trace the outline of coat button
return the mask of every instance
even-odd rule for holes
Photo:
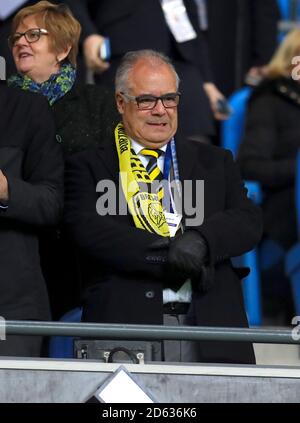
[[[150,299],[154,298],[155,294],[154,291],[150,290],[151,291],[147,291],[145,295],[146,297],[146,298]]]
[[[56,137],[56,139],[58,143],[62,143],[62,139],[60,135],[57,134]]]

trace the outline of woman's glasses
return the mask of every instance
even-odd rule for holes
[[[41,35],[48,35],[48,31],[46,29],[38,28],[32,28],[34,29],[30,29],[25,32],[21,33],[22,32],[16,32],[13,34],[8,38],[8,43],[10,48],[13,48],[18,41],[24,36],[28,43],[32,43],[36,42],[40,39]]]

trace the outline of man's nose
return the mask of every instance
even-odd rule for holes
[[[152,110],[152,113],[161,114],[159,115],[164,114],[166,113],[166,110],[161,99],[158,99],[158,100],[155,106]]]

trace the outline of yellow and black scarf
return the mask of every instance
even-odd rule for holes
[[[157,193],[152,193],[151,187],[152,183],[151,179],[145,168],[138,157],[131,149],[131,141],[124,132],[124,128],[122,122],[115,128],[115,138],[119,161],[119,165],[122,187],[128,206],[130,212],[132,216],[136,227],[165,237],[170,236],[168,225],[165,216],[162,204]]]

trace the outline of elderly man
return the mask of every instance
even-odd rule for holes
[[[180,98],[178,76],[168,58],[154,51],[146,50],[126,54],[116,75],[116,102],[123,121],[97,151],[88,151],[72,157],[67,165],[66,182],[66,226],[82,253],[86,284],[83,305],[83,321],[109,323],[221,326],[247,327],[247,320],[243,306],[241,284],[237,270],[233,268],[230,259],[251,249],[259,240],[261,233],[261,218],[259,210],[249,200],[230,153],[218,148],[186,141],[177,132],[177,108]],[[252,345],[247,343],[240,344],[211,342],[165,341],[162,348],[164,361],[185,361],[255,363]],[[202,190],[200,181],[204,181],[204,195]]]

